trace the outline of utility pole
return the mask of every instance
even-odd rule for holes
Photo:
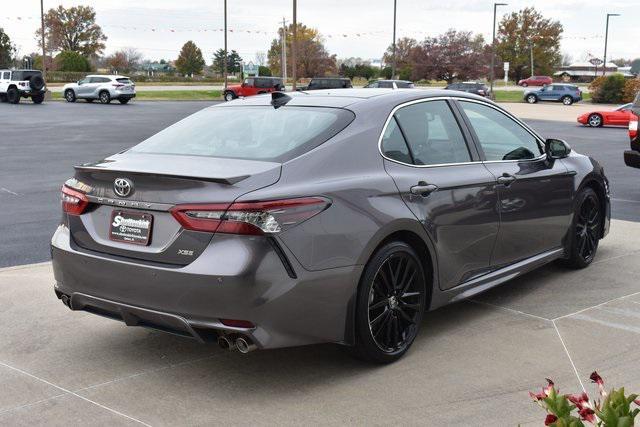
[[[396,74],[396,34],[397,12],[397,0],[394,0],[393,21],[393,31],[392,54],[392,79],[394,79]]]
[[[287,73],[287,64],[286,41],[287,32],[286,25],[286,20],[283,16],[282,24],[281,41],[281,66],[283,81],[286,87]]]
[[[494,3],[493,12],[493,25],[492,32],[493,30],[492,45],[491,63],[490,74],[490,93],[493,94],[494,77],[495,69],[495,54],[496,32],[496,22],[497,6],[506,6],[506,3]]]
[[[224,59],[223,64],[224,84],[224,88],[226,91],[228,84],[228,66],[227,61],[228,63],[227,36],[227,0],[224,0]]]
[[[620,16],[620,14],[612,14],[608,13],[606,17],[606,25],[605,38],[604,57],[603,70],[603,74],[601,75],[605,76],[606,72],[607,62],[606,64],[607,57],[608,37],[609,22],[609,18],[612,16]]]
[[[292,38],[293,36],[292,43],[292,80],[293,78],[292,90],[296,92],[297,69],[296,54],[297,54],[296,50],[297,46],[297,0],[293,0],[293,31]]]
[[[45,38],[45,34],[44,13],[43,0],[40,0],[41,12],[41,27],[42,37],[41,41],[42,45],[42,72],[43,78],[46,82],[46,59]]]
[[[533,42],[530,42],[530,53],[531,71],[531,77],[535,76],[534,75],[534,65],[533,46]]]

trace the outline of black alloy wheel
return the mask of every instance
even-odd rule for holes
[[[401,357],[409,348],[417,335],[425,308],[426,301],[425,274],[421,263],[415,251],[404,242],[391,242],[380,249],[368,264],[363,275],[360,292],[358,296],[356,354],[360,358],[379,363],[390,363]]]
[[[598,247],[599,241],[601,237],[603,214],[601,211],[601,205],[598,196],[592,188],[584,188],[577,197],[573,222],[569,236],[569,241],[566,250],[566,258],[560,262],[569,267],[578,269],[587,267],[594,260]]]

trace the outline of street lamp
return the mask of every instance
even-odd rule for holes
[[[297,0],[293,0],[293,17],[292,50],[292,76],[293,82],[292,87],[293,91],[296,91],[296,87],[297,73],[296,67],[297,63],[296,64],[297,34]]]
[[[40,1],[41,11],[41,29],[42,33],[41,36],[42,50],[42,72],[43,78],[46,82],[46,71],[47,73],[46,64],[46,60],[45,37],[45,30],[44,13],[43,0]]]
[[[223,63],[224,85],[224,90],[226,91],[228,83],[227,62],[228,57],[227,50],[227,0],[224,0],[224,59]]]
[[[612,16],[620,16],[620,14],[612,14],[608,13],[606,17],[606,23],[605,42],[604,55],[603,72],[603,76],[605,76],[606,70],[607,50],[608,38],[609,18]]]
[[[395,78],[396,70],[396,32],[397,10],[397,0],[394,0],[393,21],[393,32],[392,55],[392,79]]]
[[[492,45],[491,63],[490,74],[490,90],[493,95],[494,74],[495,62],[495,50],[496,34],[495,34],[497,7],[500,6],[504,6],[509,5],[506,3],[494,3],[493,12],[493,25],[492,32],[493,30]]]

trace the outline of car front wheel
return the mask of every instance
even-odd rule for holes
[[[41,93],[42,94],[37,94],[32,96],[32,102],[36,104],[42,104],[45,98],[45,94]]]
[[[524,82],[522,83],[522,87],[528,87],[528,83]]]
[[[426,304],[426,276],[419,257],[410,245],[400,241],[395,241],[387,244],[378,250],[365,267],[359,288],[356,311],[356,343],[352,350],[355,356],[364,360],[377,363],[390,363],[396,361],[406,353],[412,344],[419,330]]]
[[[526,97],[526,101],[530,104],[533,104],[537,102],[538,100],[538,98],[534,95],[529,95]]]
[[[230,91],[226,91],[228,92],[225,92],[224,97],[225,101],[231,101],[235,99],[236,97],[234,93]]]
[[[603,121],[601,116],[598,114],[591,114],[588,118],[588,122],[589,126],[594,127],[599,127],[603,125]]]
[[[76,101],[76,96],[73,90],[69,89],[67,90],[66,90],[64,95],[66,101],[72,103]]]
[[[594,190],[590,188],[585,188],[578,195],[576,199],[574,218],[568,236],[568,246],[566,249],[566,259],[562,261],[566,266],[578,269],[587,267],[593,260],[596,254],[601,234],[602,222],[602,215],[600,202],[598,196]]]

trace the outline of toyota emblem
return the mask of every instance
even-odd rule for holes
[[[129,179],[125,178],[116,178],[114,182],[114,186],[113,186],[115,194],[121,197],[128,197],[132,193],[133,187],[133,183]]]

